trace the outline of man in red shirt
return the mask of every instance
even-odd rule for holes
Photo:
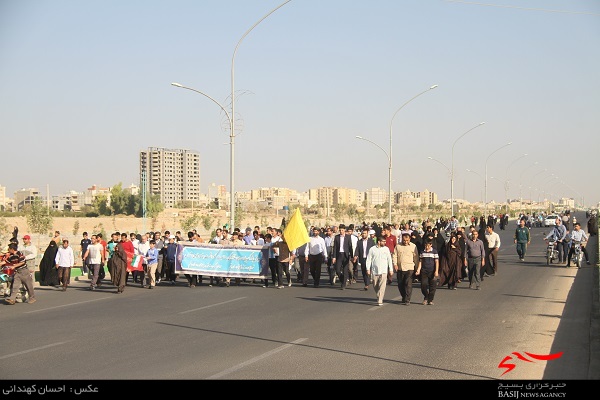
[[[394,235],[391,232],[392,228],[390,225],[386,225],[383,230],[383,235],[385,238],[385,244],[388,248],[392,257],[394,254],[395,248],[398,243],[398,238]],[[387,285],[392,284],[392,280],[388,275]]]
[[[389,249],[391,254],[393,254],[396,246],[398,242],[396,236],[391,233],[391,227],[388,225],[383,228],[383,235],[386,241],[385,245]]]

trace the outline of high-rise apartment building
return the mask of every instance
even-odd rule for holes
[[[23,210],[25,206],[32,204],[36,198],[41,198],[38,188],[23,188],[14,192],[13,208],[19,211]]]
[[[200,158],[199,153],[190,150],[157,148],[152,147],[140,152],[140,188],[150,194],[160,195],[160,200],[166,208],[173,208],[178,202],[187,201],[198,202],[200,198]]]

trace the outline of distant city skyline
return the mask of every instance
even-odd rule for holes
[[[253,191],[257,191],[273,189],[280,190],[290,190],[300,194],[307,194],[311,191],[327,188],[333,189],[354,190],[365,196],[367,192],[374,190],[385,194],[376,194],[377,201],[372,204],[383,204],[387,202],[387,189],[379,187],[360,189],[352,187],[330,186],[326,186],[310,188],[306,190],[301,190],[291,187],[283,187],[267,186],[265,187],[259,187],[248,190],[235,192],[239,194],[248,194]],[[206,192],[201,192],[200,200],[205,201],[215,197],[229,198],[230,192],[226,190],[226,186],[224,183],[220,184],[209,185]],[[111,185],[101,185],[95,184],[87,185],[84,189],[72,188],[63,192],[57,193],[49,193],[51,199],[71,193],[84,194],[89,190],[96,192],[111,188],[118,183]],[[450,203],[450,198],[439,197],[438,193],[425,188],[393,192],[394,196],[409,192],[413,194],[427,192],[434,196],[434,204],[446,203]],[[557,204],[562,201],[569,200],[573,200],[578,206],[577,199],[570,197],[563,197],[552,200],[548,198],[535,198],[523,195],[522,199],[524,203],[530,201],[534,203],[547,202],[551,202]],[[460,202],[465,202],[472,204],[484,203],[483,197],[476,199],[465,198],[460,196],[455,196],[454,200]],[[40,197],[47,199],[47,192],[41,188],[29,186],[20,188],[16,191],[33,189],[39,192]],[[140,190],[140,186],[134,183],[126,185],[121,182],[123,189],[132,191],[137,194]],[[501,201],[491,200],[487,203],[498,205],[506,204],[506,200]],[[519,202],[522,198],[517,197],[507,199],[513,202]],[[13,193],[6,192],[6,197],[14,200]],[[598,206],[597,204],[586,204],[587,207],[593,207]],[[402,202],[394,200],[394,204],[397,205]],[[0,183],[0,188],[4,187]],[[221,192],[216,197],[215,194]]]
[[[232,57],[235,52],[235,192],[258,187],[292,187],[305,192],[311,187],[332,186],[363,188],[388,188],[388,152],[393,156],[392,191],[429,189],[443,199],[451,198],[450,171],[454,172],[454,197],[476,200],[485,192],[488,202],[550,194],[553,200],[564,197],[584,200],[587,206],[600,203],[600,189],[596,183],[600,117],[600,1],[517,0],[511,5],[435,0],[378,0],[367,2],[291,0],[244,36],[245,32],[284,1],[212,0],[135,1],[35,1],[4,0],[0,8],[0,87],[0,132],[14,143],[3,153],[0,183],[10,195],[22,187],[34,187],[57,194],[91,185],[139,184],[139,151],[152,146],[195,150],[200,156],[200,188],[203,193],[212,182],[230,186],[230,149],[226,114],[208,98],[170,85],[175,81],[207,94],[229,111],[232,91]],[[395,115],[398,108],[434,84],[439,86],[411,101]],[[481,121],[484,125],[456,140]],[[509,141],[512,145],[493,153]]]

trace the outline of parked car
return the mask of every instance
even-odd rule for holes
[[[549,215],[545,218],[544,222],[544,226],[546,227],[551,226],[555,226],[556,224],[556,219],[560,217],[556,215]]]

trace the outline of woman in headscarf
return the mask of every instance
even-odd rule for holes
[[[41,286],[53,286],[58,287],[59,285],[58,272],[56,266],[55,259],[58,249],[57,243],[53,240],[51,240],[43,255],[43,257],[39,265],[39,277]]]
[[[444,237],[440,232],[438,228],[433,228],[431,234],[431,235],[433,242],[433,248],[434,248],[438,251],[439,257],[443,256],[445,252],[446,241]]]
[[[462,275],[462,270],[463,260],[461,251],[461,247],[458,240],[459,239],[457,235],[453,233],[445,247],[444,256],[440,256],[440,262],[439,285],[440,286],[448,285],[448,289],[456,290],[456,285],[460,282]]]

